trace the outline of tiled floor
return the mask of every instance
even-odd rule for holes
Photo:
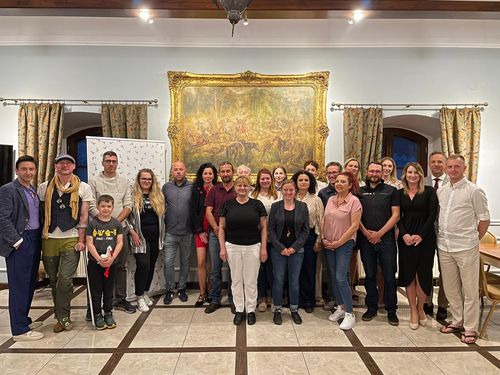
[[[405,296],[398,294],[400,325],[396,327],[390,326],[383,311],[371,322],[361,322],[361,316],[365,308],[360,304],[355,309],[357,324],[352,331],[344,332],[327,320],[329,313],[317,307],[312,314],[301,313],[303,325],[294,325],[288,313],[284,313],[282,326],[273,325],[271,312],[257,313],[257,325],[234,327],[230,310],[227,306],[207,316],[201,308],[191,307],[198,295],[194,290],[186,304],[176,299],[172,305],[164,306],[161,297],[149,313],[128,314],[118,311],[114,313],[118,326],[112,330],[96,331],[85,321],[86,287],[76,287],[72,304],[72,318],[75,327],[72,331],[56,334],[52,333],[53,319],[50,291],[45,288],[36,292],[30,317],[44,322],[40,331],[46,335],[43,341],[16,343],[11,340],[7,307],[8,290],[0,290],[0,375],[13,374],[118,374],[122,375],[159,374],[209,374],[213,375],[236,374],[397,374],[500,374],[500,312],[496,313],[488,329],[488,339],[479,339],[476,345],[462,344],[457,336],[438,333],[440,323],[434,320],[415,331],[408,328],[409,312]]]

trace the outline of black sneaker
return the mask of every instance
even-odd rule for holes
[[[255,312],[251,312],[247,314],[247,321],[248,325],[254,325],[256,322],[256,317]]]
[[[305,307],[304,309],[306,313],[312,313],[314,310],[314,308],[312,307]]]
[[[170,290],[168,290],[165,295],[163,300],[163,304],[168,305],[172,303],[174,296],[174,292]]]
[[[233,321],[234,325],[239,325],[243,322],[244,318],[244,313],[240,312],[236,312]]]
[[[282,319],[281,310],[276,310],[274,311],[273,320],[274,324],[279,325],[283,324],[282,323]]]
[[[395,312],[388,312],[387,315],[387,319],[390,325],[397,326],[399,325],[399,320]]]
[[[235,303],[231,303],[230,305],[230,309],[232,314],[236,314],[236,308],[234,304]]]
[[[302,320],[298,312],[299,311],[292,311],[291,313],[291,317],[294,323],[298,325],[302,324]]]
[[[220,308],[220,304],[214,303],[210,303],[206,308],[204,311],[206,312],[204,313],[210,314],[214,312],[218,309]]]
[[[129,303],[126,299],[122,299],[121,301],[113,306],[118,310],[120,310],[130,314],[132,314],[136,312],[136,307],[135,307]]]
[[[179,290],[178,290],[177,294],[181,302],[186,302],[188,300],[188,296],[186,292],[186,289],[181,289]]]
[[[362,316],[362,320],[365,321],[370,321],[377,316],[377,311],[367,310]]]
[[[95,316],[95,326],[97,330],[102,330],[106,329],[105,321],[103,316],[102,314],[98,314],[96,315]]]
[[[106,312],[104,316],[104,321],[106,325],[106,328],[111,329],[116,327],[116,323],[113,318],[112,312]]]

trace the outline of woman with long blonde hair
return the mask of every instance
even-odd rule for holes
[[[392,157],[387,156],[381,159],[382,169],[382,177],[385,183],[389,185],[394,187],[399,190],[399,189],[403,188],[402,182],[396,178],[397,167],[395,161]]]
[[[137,297],[139,311],[147,312],[153,303],[148,296],[148,292],[151,284],[155,266],[159,254],[159,250],[163,248],[163,241],[165,233],[165,224],[164,217],[166,209],[164,197],[162,193],[156,176],[152,170],[147,168],[139,170],[133,187],[132,196],[133,206],[129,220],[131,224],[130,231],[130,236],[131,248],[136,260],[135,285],[135,293]]]

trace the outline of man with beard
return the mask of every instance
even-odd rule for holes
[[[210,279],[211,283],[211,288],[209,293],[210,305],[205,309],[205,313],[210,314],[217,310],[220,306],[221,301],[222,277],[221,273],[222,263],[220,256],[220,246],[218,237],[219,233],[219,210],[226,201],[236,198],[236,192],[234,188],[233,176],[234,170],[233,165],[227,161],[219,164],[219,176],[221,177],[222,183],[214,186],[208,193],[205,201],[206,215],[211,230],[209,234],[209,248],[211,263]],[[231,306],[231,310],[234,314],[236,311],[232,299],[230,274],[228,272],[228,300]]]
[[[365,301],[368,310],[362,316],[363,321],[369,321],[376,317],[378,308],[378,292],[376,280],[377,265],[380,263],[384,279],[384,302],[389,324],[398,326],[399,322],[396,312],[397,306],[396,283],[396,245],[394,228],[400,217],[400,206],[396,189],[389,185],[385,184],[382,178],[382,164],[378,162],[370,162],[367,172],[366,185],[360,188],[359,199],[363,208],[363,212],[360,227],[361,234],[358,238],[362,260],[365,271],[365,287],[367,295]]]

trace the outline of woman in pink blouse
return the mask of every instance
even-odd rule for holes
[[[325,250],[330,274],[333,279],[334,292],[338,307],[329,317],[329,321],[337,321],[342,318],[344,318],[340,326],[341,329],[346,330],[352,329],[355,323],[355,318],[353,313],[352,298],[348,276],[350,263],[357,232],[360,222],[362,212],[362,208],[358,198],[354,195],[357,191],[357,181],[350,172],[343,172],[336,177],[335,187],[337,194],[330,198],[325,208],[322,230],[323,237],[322,240]]]

